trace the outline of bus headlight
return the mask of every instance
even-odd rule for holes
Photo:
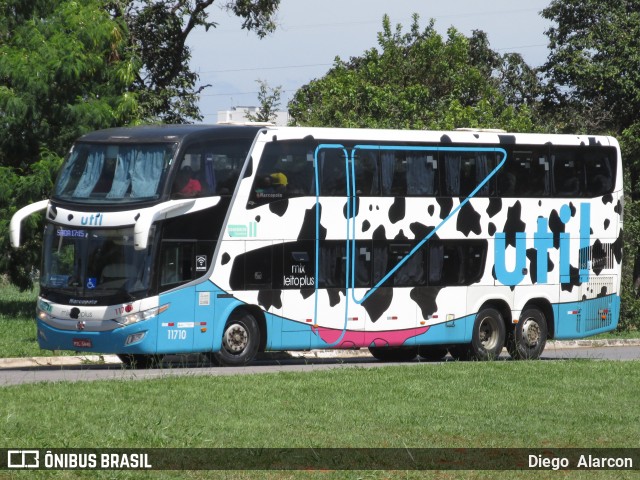
[[[125,326],[129,325],[150,319],[156,316],[165,311],[169,308],[170,304],[166,304],[162,306],[157,307],[140,312],[113,319],[118,323]]]
[[[44,321],[50,320],[52,317],[49,313],[39,308],[36,308],[36,315],[39,320]]]

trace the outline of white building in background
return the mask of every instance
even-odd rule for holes
[[[259,112],[259,107],[253,106],[237,106],[230,109],[231,110],[222,111],[218,111],[217,116],[217,124],[226,123],[241,123],[248,122],[247,113],[255,115]],[[273,123],[277,126],[287,126],[289,119],[289,114],[285,111],[276,111],[276,117]]]

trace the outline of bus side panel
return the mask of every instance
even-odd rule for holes
[[[443,323],[436,324],[430,326],[427,332],[416,337],[414,342],[418,345],[450,344],[465,343],[471,341],[471,329],[473,325],[474,315],[470,315],[459,318],[453,318]]]
[[[614,330],[617,328],[620,309],[620,298],[617,294],[576,302],[565,303],[554,305],[554,312],[556,319],[556,327],[555,340],[582,338]]]

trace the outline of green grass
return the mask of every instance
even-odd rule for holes
[[[0,357],[13,357],[40,356],[52,353],[40,350],[37,343],[36,334],[35,313],[37,294],[37,289],[25,292],[21,292],[15,287],[0,278]]]
[[[586,361],[555,361],[425,364],[401,367],[332,369],[328,371],[231,376],[171,377],[158,380],[44,383],[0,388],[0,437],[5,448],[121,447],[342,447],[447,448],[468,447],[541,448],[640,447],[640,384],[636,381],[640,362]],[[531,472],[445,472],[436,478],[565,478],[625,478],[624,472]],[[388,473],[364,472],[303,473],[288,472],[284,478],[398,478]],[[283,478],[271,472],[228,473],[229,478]],[[426,472],[402,472],[402,478],[425,478]],[[206,478],[211,472],[198,472],[192,478]],[[168,472],[154,472],[153,476],[171,478]],[[76,477],[77,472],[65,472],[66,478]]]

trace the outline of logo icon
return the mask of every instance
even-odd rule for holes
[[[85,321],[78,321],[76,325],[77,330],[81,331],[85,329],[86,325]]]
[[[8,450],[7,465],[8,468],[25,469],[32,469],[39,468],[39,450]]]
[[[207,256],[205,255],[197,255],[196,258],[196,271],[206,271],[207,269]]]

